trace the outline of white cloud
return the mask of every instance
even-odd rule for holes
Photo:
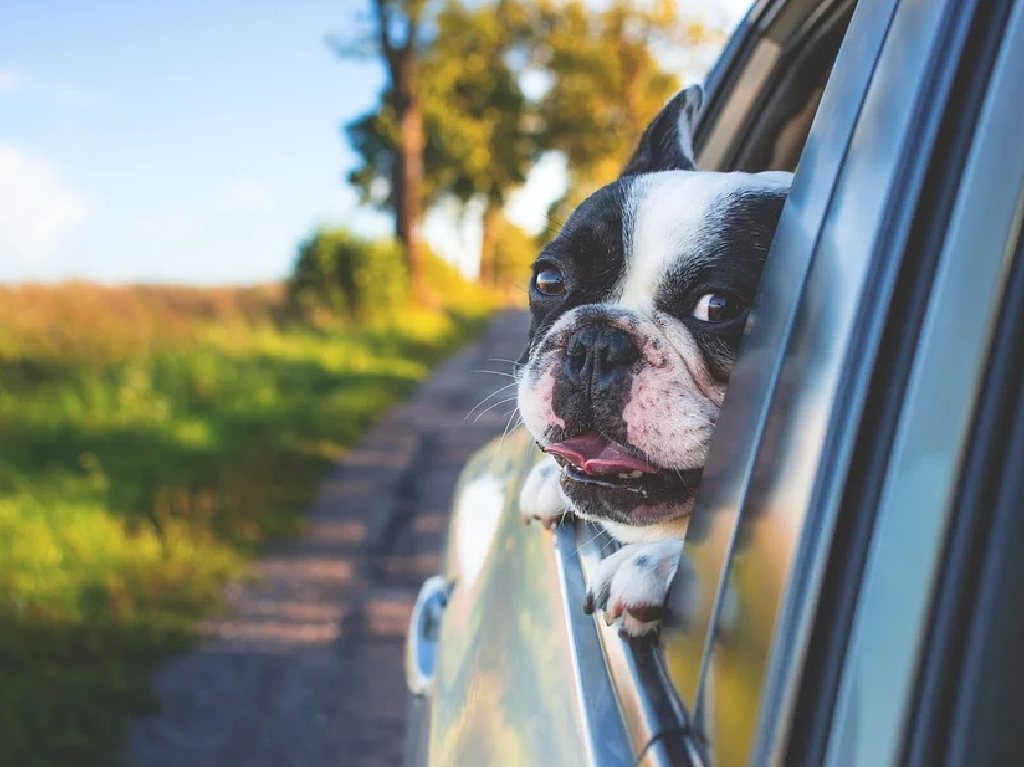
[[[35,155],[13,144],[0,142],[0,276],[15,273],[30,275],[49,273],[56,261],[64,256],[64,251],[70,239],[89,212],[89,207],[84,197],[63,178],[57,166],[46,158]]]
[[[7,93],[12,93],[21,90],[25,83],[25,78],[21,73],[15,70],[4,69],[0,69],[0,94]]]
[[[218,212],[226,214],[262,214],[271,212],[274,207],[274,194],[269,185],[254,179],[243,178],[233,180],[217,191],[212,197],[212,207]]]

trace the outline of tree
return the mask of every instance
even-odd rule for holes
[[[439,191],[449,193],[465,203],[477,197],[483,200],[480,282],[493,285],[496,279],[495,254],[503,210],[509,192],[523,184],[539,149],[529,127],[529,105],[522,91],[518,72],[512,67],[512,59],[525,60],[531,35],[528,15],[517,0],[499,0],[495,3],[469,7],[450,0],[437,19],[437,33],[423,66],[424,82],[431,107],[428,123],[433,140],[428,149],[433,182]]]
[[[595,188],[617,176],[646,124],[680,85],[655,56],[655,48],[699,42],[706,29],[697,21],[681,27],[672,0],[612,0],[598,11],[581,0],[484,0],[480,3],[450,0],[427,20],[422,0],[375,0],[378,47],[387,63],[390,80],[380,107],[347,125],[348,138],[362,160],[349,177],[368,201],[395,212],[397,234],[409,253],[411,271],[419,269],[419,223],[423,210],[448,194],[461,201],[483,200],[481,282],[495,282],[495,252],[508,194],[524,182],[532,163],[545,151],[564,152],[571,173],[569,192],[555,207],[564,212]],[[549,86],[529,99],[523,89],[524,78],[535,74]]]
[[[517,0],[503,0],[472,6],[451,0],[430,20],[431,36],[426,41],[421,33],[415,63],[415,101],[420,127],[417,197],[421,211],[448,193],[463,203],[479,198],[484,201],[481,265],[481,282],[493,283],[495,235],[508,193],[523,182],[536,154],[536,146],[528,127],[528,107],[512,59],[524,60],[533,34],[524,6]],[[362,191],[364,200],[395,212],[396,222],[409,206],[403,194],[402,170],[414,147],[405,142],[400,115],[394,99],[385,98],[378,109],[360,117],[347,126],[348,138],[363,162],[350,176],[350,181]],[[402,226],[395,227],[403,242]]]
[[[376,48],[384,64],[387,78],[380,111],[359,117],[347,126],[350,141],[364,159],[364,165],[351,174],[350,180],[363,189],[365,197],[389,206],[394,212],[396,237],[403,246],[414,292],[419,297],[422,292],[422,257],[423,247],[421,230],[424,206],[423,177],[424,131],[419,63],[422,52],[425,21],[425,0],[372,0]],[[374,191],[373,180],[382,176],[387,179],[387,193],[382,195]],[[339,45],[339,53],[348,54],[350,50]]]
[[[548,235],[562,217],[592,191],[618,177],[649,120],[681,86],[677,77],[667,69],[656,53],[660,51],[679,51],[714,43],[715,33],[695,18],[681,24],[674,1],[660,0],[644,3],[633,0],[614,0],[597,11],[581,0],[547,0],[539,6],[537,25],[544,39],[538,63],[549,73],[551,84],[538,105],[544,147],[565,153],[570,176],[567,195],[552,206]]]

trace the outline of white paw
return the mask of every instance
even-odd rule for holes
[[[664,605],[668,591],[679,565],[683,542],[677,539],[628,544],[601,561],[590,580],[584,609],[588,614],[601,609],[608,625],[620,619],[620,634],[635,637],[643,636],[657,629],[664,614]]]
[[[561,492],[559,484],[560,468],[553,458],[546,456],[532,468],[524,483],[520,494],[519,503],[520,512],[525,522],[539,520],[548,530],[570,512]]]

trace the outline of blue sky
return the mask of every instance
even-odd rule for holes
[[[340,61],[324,43],[327,33],[357,34],[366,0],[176,0],[172,3],[119,0],[0,0],[0,271],[0,281],[90,279],[108,282],[143,281],[203,283],[248,283],[280,278],[289,270],[297,242],[317,225],[342,223],[368,234],[387,233],[391,226],[384,216],[358,207],[355,194],[344,186],[345,171],[355,162],[340,133],[341,123],[374,105],[383,77],[375,61]],[[559,165],[549,160],[513,206],[515,215],[527,225],[558,190]],[[441,211],[428,220],[427,233],[450,251],[472,250],[473,228],[460,234],[453,229],[451,211]]]

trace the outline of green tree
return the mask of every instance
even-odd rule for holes
[[[408,276],[404,267],[402,249],[392,240],[373,241],[362,238],[342,229],[320,229],[302,243],[288,283],[288,296],[292,308],[307,316],[314,316],[323,310],[331,315],[361,320],[392,316],[405,305],[408,295]]]
[[[614,0],[597,10],[580,0],[485,0],[481,4],[450,0],[427,19],[422,0],[374,0],[379,31],[401,18],[402,44],[383,34],[377,46],[388,62],[389,84],[380,107],[347,125],[348,138],[362,160],[349,179],[361,190],[364,199],[395,213],[397,235],[412,255],[422,246],[410,247],[412,232],[418,237],[421,212],[445,195],[484,202],[480,281],[492,285],[497,277],[496,250],[508,194],[523,183],[535,159],[547,150],[564,153],[570,172],[569,193],[554,205],[554,221],[597,187],[617,176],[649,120],[679,87],[678,79],[660,63],[655,50],[704,42],[708,29],[697,20],[681,25],[672,0]],[[536,75],[549,86],[531,99],[524,93],[524,78]],[[410,255],[410,270],[417,269],[418,256]]]
[[[551,84],[537,106],[543,133],[539,141],[545,148],[565,153],[570,176],[567,195],[552,205],[548,236],[559,220],[592,191],[616,178],[626,163],[647,124],[681,85],[677,76],[668,70],[657,54],[658,50],[683,51],[720,40],[719,30],[710,29],[697,18],[680,19],[675,1],[661,0],[645,3],[634,0],[614,0],[600,9],[593,9],[581,0],[546,0],[539,5],[536,25],[544,41],[539,50],[538,64],[549,74]]]
[[[420,60],[425,44],[425,29],[428,25],[426,0],[372,0],[374,46],[383,63],[387,78],[380,109],[356,119],[347,126],[350,141],[363,158],[363,166],[351,173],[350,180],[364,191],[365,198],[386,206],[394,212],[396,237],[403,246],[414,293],[419,297],[422,292],[422,222],[424,206],[423,178],[424,128],[420,74]],[[337,46],[339,53],[349,56],[354,50],[347,42]],[[383,179],[387,191],[380,195],[375,189],[374,179]]]
[[[421,41],[416,60],[416,102],[424,138],[419,144],[418,198],[421,211],[447,193],[464,203],[476,198],[484,201],[480,280],[490,285],[494,280],[494,248],[502,211],[509,191],[522,184],[538,150],[529,128],[529,108],[512,61],[525,62],[532,37],[529,17],[518,0],[501,0],[472,7],[450,0],[431,21],[432,34],[428,43]],[[397,108],[387,97],[377,109],[356,119],[346,127],[349,139],[362,162],[350,175],[350,181],[360,189],[365,200],[396,213],[396,235],[405,243],[399,219],[403,206],[401,169],[411,150],[404,144]]]
[[[509,193],[523,183],[539,149],[530,126],[530,107],[521,87],[520,74],[512,63],[524,64],[530,54],[532,31],[525,7],[515,0],[500,0],[492,4],[469,6],[450,0],[437,19],[437,34],[423,64],[424,82],[429,104],[428,128],[432,138],[428,151],[436,191],[450,193],[463,202],[478,198],[484,201],[479,281],[492,286],[496,281],[495,251],[502,222],[502,212]]]

